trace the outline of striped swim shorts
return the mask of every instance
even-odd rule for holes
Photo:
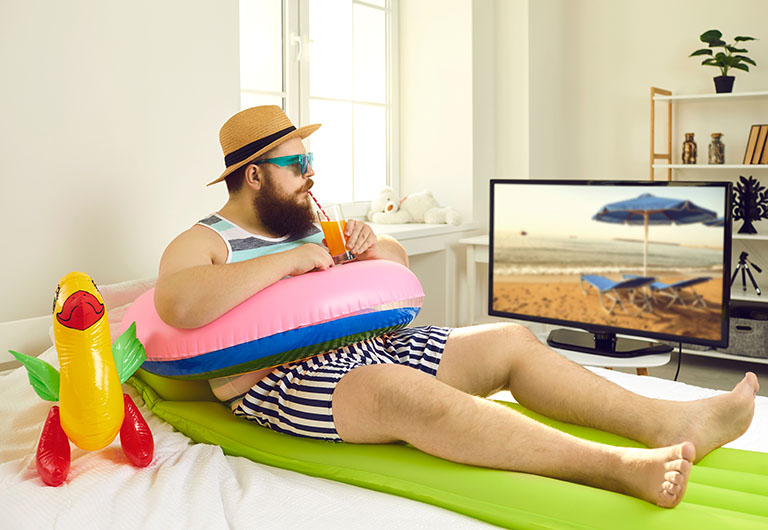
[[[402,329],[344,347],[300,361],[289,363],[276,368],[252,387],[239,402],[232,405],[235,415],[258,423],[273,430],[297,436],[332,441],[342,441],[334,426],[332,410],[332,395],[340,378],[353,369],[361,366],[379,364],[398,364],[408,366],[431,375],[436,375],[450,328],[429,326]]]

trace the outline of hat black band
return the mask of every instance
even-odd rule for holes
[[[296,130],[295,126],[291,126],[273,134],[248,144],[225,156],[225,166],[229,167],[238,163],[244,160],[280,138]]]

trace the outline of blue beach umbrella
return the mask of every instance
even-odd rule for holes
[[[593,220],[612,223],[644,226],[644,246],[643,275],[647,277],[648,233],[648,225],[690,224],[711,221],[717,218],[717,213],[701,207],[688,200],[671,198],[657,197],[649,193],[645,193],[635,198],[608,204],[602,207],[592,218]]]

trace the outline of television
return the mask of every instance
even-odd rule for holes
[[[731,254],[731,183],[723,182],[553,180],[491,179],[490,187],[489,286],[488,306],[490,315],[559,326],[551,331],[546,342],[552,347],[609,356],[624,357],[670,352],[676,342],[722,348],[728,345]]]

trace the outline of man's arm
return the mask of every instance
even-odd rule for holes
[[[359,260],[383,259],[393,261],[408,267],[409,263],[408,255],[402,245],[395,239],[386,235],[376,236],[373,232],[369,225],[363,222],[351,219],[346,222],[347,248]]]
[[[326,248],[313,244],[306,244],[287,251],[272,254],[233,264],[226,264],[226,246],[220,238],[206,227],[195,226],[178,236],[168,247],[162,256],[154,298],[156,310],[163,321],[172,326],[180,328],[196,328],[211,322],[261,290],[287,276],[299,275],[314,270],[325,270],[333,264]]]

